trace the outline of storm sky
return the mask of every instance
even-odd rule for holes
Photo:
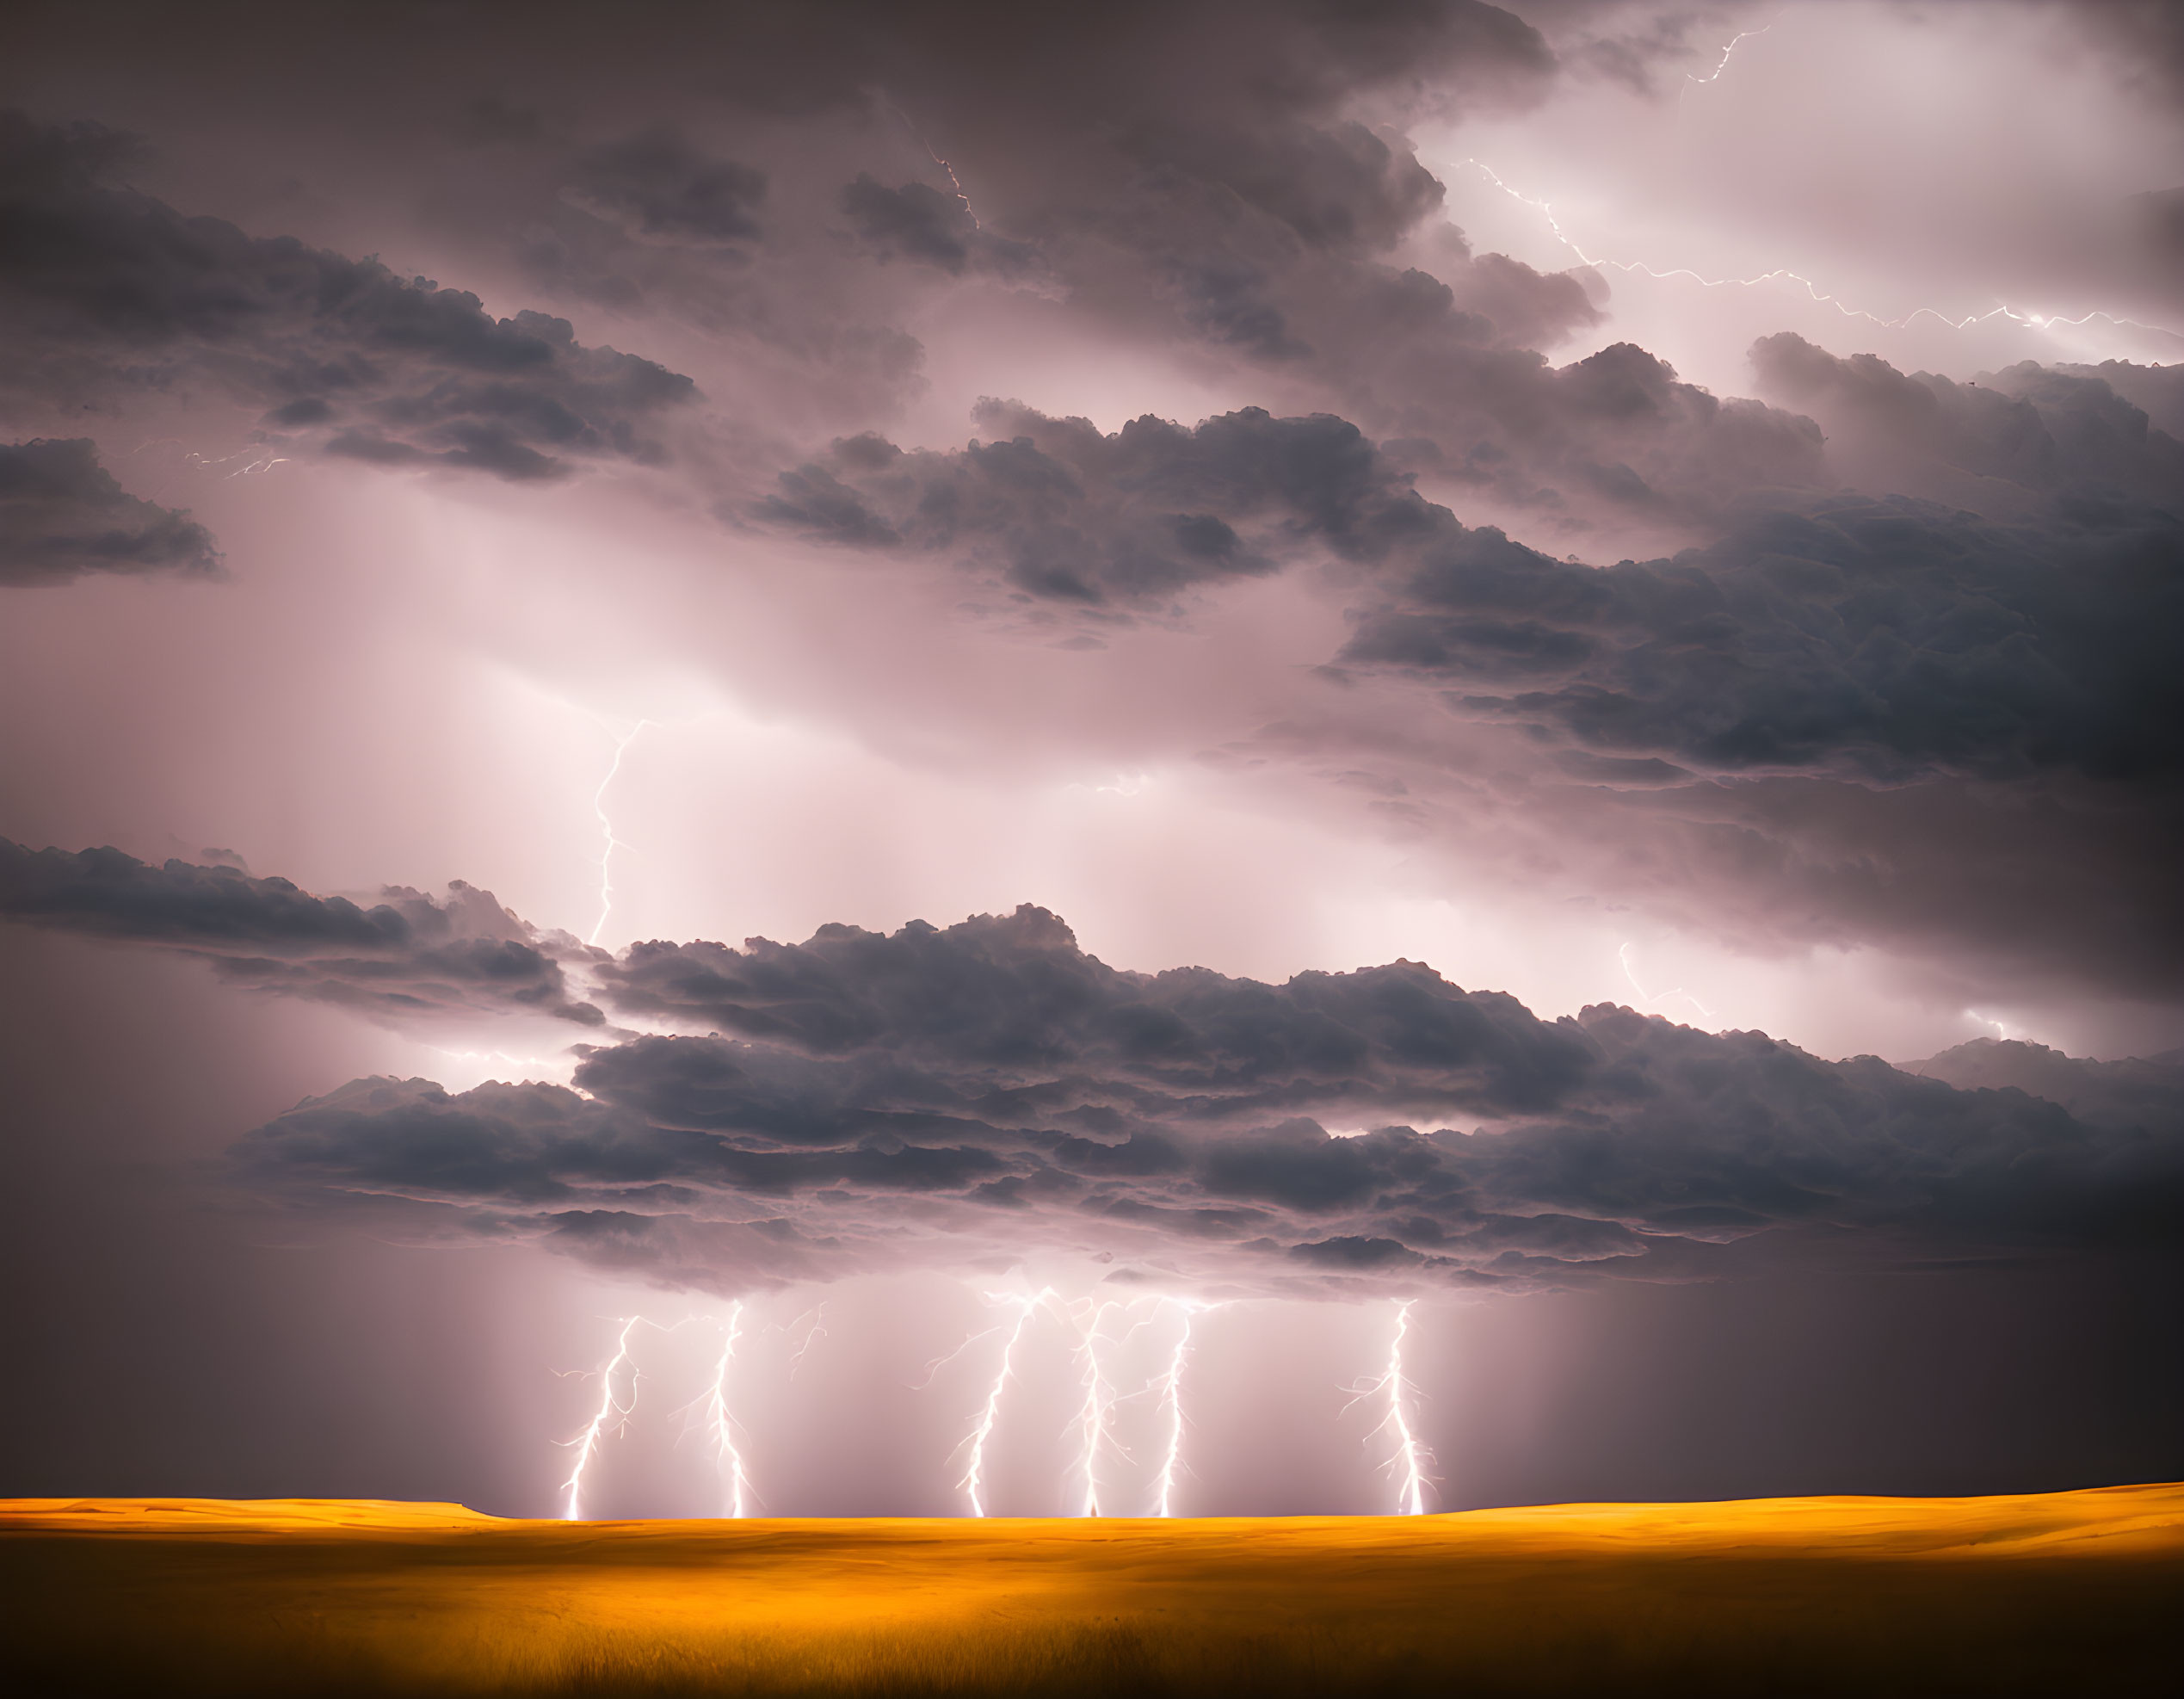
[[[1103,1506],[1148,1509],[1188,1316],[1186,1512],[1391,1510],[1382,1375],[1399,1304],[1438,1504],[1802,1492],[2014,1492],[2184,1474],[2184,32],[2151,0],[1713,4],[1274,0],[1051,7],[829,3],[805,6],[19,5],[0,26],[0,958],[10,1291],[0,1492],[422,1496],[549,1515],[624,1318],[642,1313],[633,1417],[586,1494],[595,1514],[714,1514],[720,1483],[688,1425],[740,1301],[734,1399],[754,1487],[775,1513],[960,1512],[962,1453],[1023,1301],[1040,1289],[987,1464],[1003,1514],[1073,1506],[1084,1318],[1099,1317],[1114,1404]]]

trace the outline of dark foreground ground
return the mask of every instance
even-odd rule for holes
[[[1968,1500],[1794,1499],[1687,1505],[1569,1506],[1428,1517],[1179,1521],[748,1521],[566,1524],[502,1521],[445,1505],[329,1501],[0,1500],[0,1684],[28,1694],[1436,1695],[2075,1694],[2167,1690],[2184,1622],[2184,1485]]]

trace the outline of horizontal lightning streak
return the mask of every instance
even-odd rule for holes
[[[1936,308],[1922,306],[1902,317],[1891,319],[1847,304],[1806,276],[1783,267],[1747,277],[1709,278],[1688,268],[1657,269],[1644,263],[1597,257],[1590,254],[1563,228],[1548,202],[1521,193],[1481,161],[1467,158],[1461,164],[1475,169],[1506,195],[1540,213],[1556,239],[1586,265],[1644,275],[1659,281],[1684,277],[1706,288],[1754,287],[1770,283],[1788,282],[1802,287],[1814,302],[1832,306],[1845,317],[1861,319],[1882,328],[1901,329],[1924,317],[1959,332],[1998,318],[2027,329],[2080,326],[2097,319],[2117,326],[2177,334],[2166,329],[2095,310],[2074,318],[2051,314],[2021,313],[2003,304],[1981,313],[1954,318]]]

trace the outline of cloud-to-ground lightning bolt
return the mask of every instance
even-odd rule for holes
[[[611,860],[616,848],[628,848],[617,837],[605,806],[606,794],[616,777],[625,753],[641,732],[655,723],[648,720],[640,720],[616,739],[613,759],[593,798],[593,806],[603,835],[603,846],[600,862],[601,880],[601,905],[598,918],[586,941],[595,946],[611,913],[614,888],[611,880]]]
[[[1108,1311],[1119,1307],[1113,1302],[1095,1307],[1083,1300],[1083,1312],[1067,1316],[1078,1328],[1086,1397],[1077,1423],[1081,1435],[1082,1467],[1084,1480],[1080,1515],[1096,1518],[1101,1513],[1098,1488],[1098,1461],[1103,1442],[1110,1442],[1114,1398],[1098,1352],[1101,1322]]]
[[[1706,1020],[1716,1019],[1715,1013],[1694,995],[1680,986],[1655,995],[1645,992],[1637,976],[1630,958],[1632,945],[1627,941],[1619,948],[1619,960],[1627,978],[1643,1005],[1652,1006],[1674,998],[1685,998]]]
[[[1482,161],[1467,158],[1462,164],[1475,169],[1506,195],[1540,213],[1555,239],[1588,266],[1642,274],[1660,281],[1684,277],[1706,288],[1755,287],[1774,282],[1791,282],[1802,287],[1814,302],[1833,306],[1845,317],[1865,320],[1882,328],[1901,329],[1922,318],[1930,318],[1947,327],[1959,331],[1998,318],[2027,328],[2076,327],[2098,319],[2114,325],[2176,334],[2164,328],[2094,310],[2073,318],[2055,314],[2021,313],[2003,303],[1984,312],[1955,318],[1936,308],[1921,306],[1899,318],[1889,318],[1847,304],[1811,279],[1785,267],[1747,277],[1708,278],[1688,268],[1657,269],[1644,263],[1593,256],[1563,228],[1548,202],[1521,193]]]
[[[600,1406],[577,1439],[565,1443],[576,1448],[575,1465],[563,1486],[568,1495],[563,1519],[581,1520],[581,1490],[584,1472],[598,1450],[604,1430],[610,1422],[625,1424],[635,1406],[635,1381],[632,1371],[629,1402],[624,1405],[615,1398],[614,1375],[630,1358],[630,1338],[644,1318],[632,1316],[623,1323],[614,1355],[601,1372],[602,1393]]]
[[[749,1480],[743,1455],[734,1439],[727,1391],[727,1378],[739,1338],[743,1306],[740,1301],[731,1306],[723,1347],[706,1400],[706,1425],[714,1444],[716,1459],[729,1486],[730,1515],[738,1520],[748,1516]]]
[[[1367,1441],[1386,1431],[1393,1434],[1397,1449],[1384,1470],[1400,1480],[1397,1514],[1425,1515],[1424,1498],[1429,1455],[1411,1424],[1405,1401],[1416,1392],[1404,1372],[1403,1351],[1412,1302],[1407,1300],[1398,1305],[1387,1367],[1381,1376],[1354,1385],[1349,1407],[1364,1399],[1385,1394],[1388,1407],[1381,1420],[1367,1435]]]
[[[1178,1477],[1182,1471],[1181,1455],[1186,1424],[1181,1399],[1182,1375],[1188,1354],[1195,1315],[1206,1306],[1186,1299],[1173,1300],[1182,1314],[1182,1324],[1164,1374],[1157,1383],[1161,1389],[1161,1406],[1168,1418],[1168,1436],[1162,1467],[1156,1482],[1156,1515],[1163,1518],[1174,1517],[1173,1497]]]
[[[972,1517],[984,1517],[986,1514],[981,1496],[985,1447],[996,1424],[1003,1395],[1013,1372],[1013,1356],[1032,1313],[1051,1295],[1051,1288],[1030,1297],[1016,1296],[1009,1300],[1018,1305],[1018,1313],[1003,1349],[999,1368],[989,1393],[978,1423],[968,1442],[970,1452],[967,1470],[959,1484],[967,1493]]]

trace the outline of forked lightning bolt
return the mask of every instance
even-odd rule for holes
[[[1395,1454],[1384,1468],[1400,1480],[1397,1514],[1425,1515],[1424,1496],[1429,1456],[1413,1429],[1406,1406],[1406,1397],[1415,1397],[1416,1390],[1404,1376],[1403,1350],[1412,1302],[1406,1301],[1398,1305],[1387,1368],[1381,1376],[1354,1386],[1349,1407],[1361,1400],[1385,1394],[1387,1412],[1367,1436],[1368,1440],[1384,1433],[1392,1433],[1396,1444]]]
[[[1085,1365],[1083,1379],[1087,1396],[1078,1418],[1084,1480],[1080,1515],[1095,1518],[1101,1515],[1098,1491],[1098,1462],[1103,1442],[1113,1443],[1111,1431],[1114,1398],[1098,1354],[1101,1322],[1108,1311],[1119,1307],[1112,1302],[1093,1307],[1089,1300],[1083,1303],[1089,1315],[1068,1317],[1079,1326],[1081,1355]]]
[[[628,1404],[620,1403],[615,1396],[614,1378],[618,1370],[630,1360],[630,1338],[644,1318],[632,1316],[623,1323],[614,1354],[601,1372],[602,1399],[589,1424],[577,1440],[565,1443],[575,1447],[576,1455],[571,1473],[563,1485],[567,1495],[564,1520],[581,1520],[581,1493],[583,1473],[598,1450],[605,1430],[610,1423],[625,1424],[635,1406],[635,1379],[632,1368]]]

